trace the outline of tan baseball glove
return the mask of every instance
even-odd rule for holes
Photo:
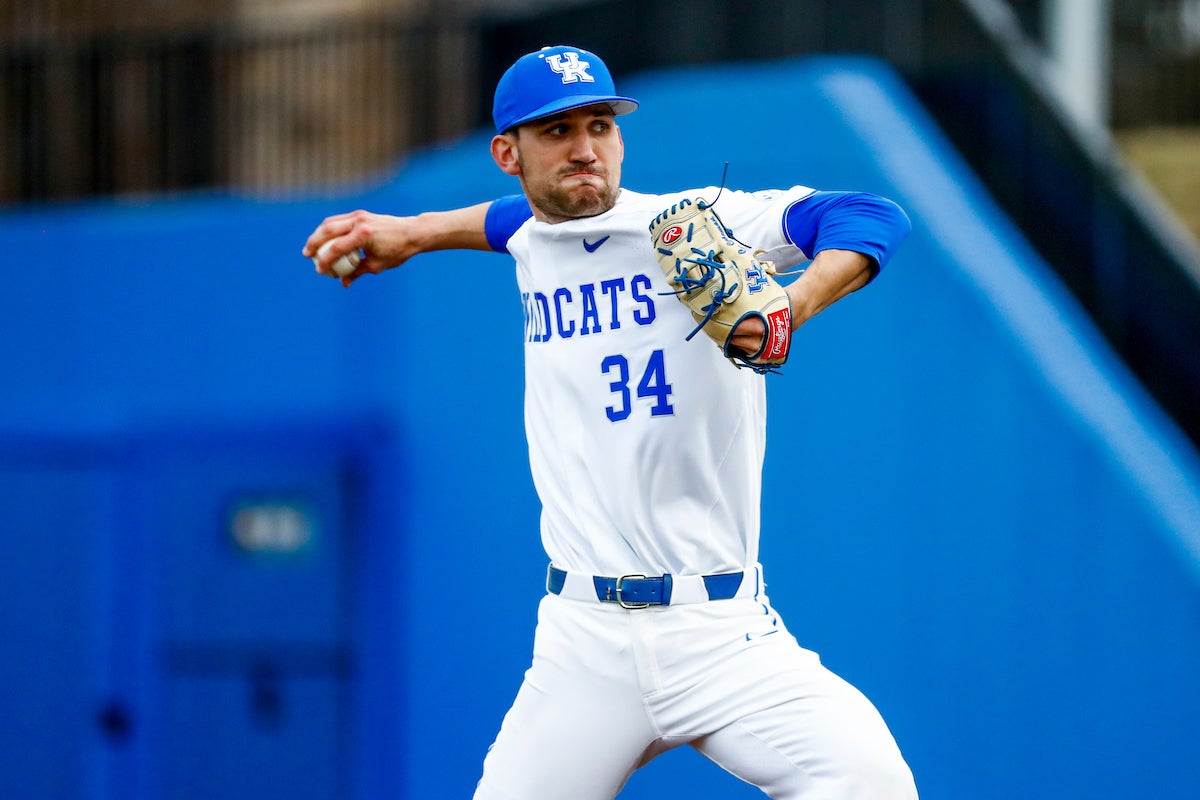
[[[792,324],[789,298],[784,288],[774,277],[776,271],[773,262],[756,260],[749,247],[736,240],[709,205],[703,199],[684,199],[659,214],[649,226],[651,240],[662,269],[681,301],[688,307],[698,325],[686,338],[690,339],[701,330],[714,340],[727,358],[740,368],[745,366],[761,374],[776,371],[787,359],[791,345]],[[761,318],[766,330],[761,349],[754,354],[730,346],[733,329],[751,315]]]

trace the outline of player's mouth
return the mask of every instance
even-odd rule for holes
[[[565,179],[575,178],[590,183],[590,178],[595,178],[598,182],[603,182],[605,178],[604,172],[600,170],[572,168],[568,170],[563,170],[562,177]]]
[[[562,190],[573,194],[578,193],[590,194],[604,192],[607,185],[605,177],[595,172],[581,172],[567,174],[560,182]]]

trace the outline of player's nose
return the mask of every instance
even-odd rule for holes
[[[591,136],[587,131],[581,131],[572,137],[571,157],[572,161],[590,163],[596,160],[596,155]]]

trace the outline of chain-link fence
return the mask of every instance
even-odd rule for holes
[[[482,87],[481,60],[505,48],[504,25],[488,24],[481,13],[447,12],[387,13],[383,1],[340,4],[338,16],[305,17],[298,3],[280,20],[233,15],[228,1],[169,5],[175,16],[150,14],[143,25],[103,23],[128,6],[106,0],[59,0],[34,21],[32,12],[0,14],[0,203],[109,194],[215,187],[269,193],[357,179],[384,171],[413,148],[461,132],[482,121],[489,87]],[[1115,127],[1200,123],[1200,0],[1114,0],[1111,110]],[[863,45],[897,59],[908,59],[942,32],[929,27],[939,1],[833,5],[822,0],[777,3],[749,18],[725,0],[706,0],[696,12],[732,38],[735,30],[748,33],[765,54],[843,50],[864,39],[885,38],[887,42]],[[1038,38],[1041,1],[1014,0],[1013,5],[1032,37]],[[571,11],[595,7],[587,32],[617,25],[604,17],[612,2],[573,3]],[[615,65],[636,61],[618,43],[611,58]],[[711,55],[725,46],[709,35],[704,50]],[[647,23],[664,15],[647,6],[642,10]],[[69,14],[75,6],[88,6],[88,14]],[[876,25],[860,18],[874,10]]]
[[[476,35],[468,25],[359,19],[302,31],[261,33],[207,27],[185,33],[144,32],[10,43],[0,50],[0,202],[224,186],[266,193],[364,177],[385,169],[410,149],[465,129],[470,119],[464,106],[474,98]]]

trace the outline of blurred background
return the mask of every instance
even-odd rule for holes
[[[716,183],[726,160],[738,189],[796,183],[885,193],[909,210],[915,232],[881,282],[806,328],[785,378],[769,383],[774,420],[767,472],[796,480],[810,508],[801,531],[770,495],[764,505],[764,559],[773,595],[798,637],[876,701],[896,733],[926,799],[1200,797],[1200,358],[1200,0],[558,0],[8,0],[0,6],[0,548],[0,788],[4,798],[375,798],[467,796],[527,661],[544,569],[521,426],[521,313],[506,256],[439,253],[344,293],[298,254],[323,216],[360,207],[399,214],[464,205],[520,190],[487,157],[492,87],[513,58],[546,44],[573,43],[599,53],[643,109],[625,119],[626,186],[651,192]],[[622,798],[758,796],[685,749],[667,754],[632,779]]]

